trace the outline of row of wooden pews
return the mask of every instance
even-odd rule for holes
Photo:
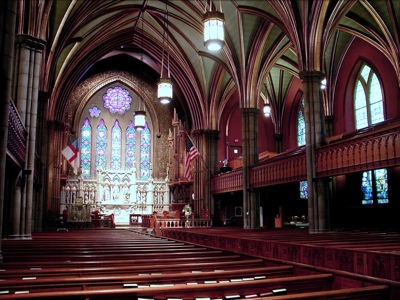
[[[60,232],[34,233],[31,240],[2,240],[2,253],[4,261],[0,263],[0,299],[185,299],[327,299],[355,299],[366,300],[389,299],[389,290],[387,285],[378,285],[364,281],[358,283],[353,280],[346,281],[329,272],[321,272],[288,264],[278,263],[260,258],[181,242],[123,229],[108,230],[91,229]],[[346,287],[351,282],[352,288]]]
[[[163,235],[167,238],[228,251],[270,259],[286,261],[347,272],[363,276],[373,277],[394,282],[400,283],[400,272],[396,271],[400,269],[400,233],[394,233],[349,231],[345,232],[332,232],[312,234],[305,230],[294,229],[288,230],[267,230],[252,231],[228,227],[220,228],[209,231],[200,229],[193,233],[190,229],[163,229]]]

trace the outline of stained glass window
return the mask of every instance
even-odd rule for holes
[[[308,199],[308,182],[306,181],[300,181],[300,198],[303,199]]]
[[[146,123],[146,125],[145,129],[141,131],[140,148],[140,178],[143,179],[148,179],[150,176],[150,139],[151,141],[150,131]]]
[[[90,117],[97,118],[98,118],[101,112],[101,111],[98,107],[94,105],[94,106],[89,109],[89,113]]]
[[[304,109],[304,99],[302,99],[301,104],[298,111],[297,122],[297,142],[298,146],[301,146],[306,144],[305,135],[305,128]]]
[[[102,99],[93,99],[85,110],[81,120],[80,135],[81,156],[80,159],[83,178],[95,178],[98,174],[98,170],[108,170],[131,169],[135,166],[136,178],[139,180],[148,180],[151,176],[151,124],[146,124],[144,130],[140,133],[134,129],[133,112],[131,105],[131,99],[127,91],[118,86],[107,88],[107,92]],[[117,116],[117,114],[122,114],[125,112],[124,116]]]
[[[106,127],[103,119],[101,119],[96,131],[96,170],[101,169],[105,169],[106,167],[106,163],[107,143],[107,129]]]
[[[381,85],[374,71],[370,67],[365,64],[362,66],[355,85],[354,103],[355,123],[356,129],[360,129],[384,121],[383,97]]]
[[[364,171],[362,177],[362,183],[361,187],[363,194],[362,204],[364,205],[369,204],[373,204],[373,197],[372,178],[372,171]]]
[[[104,107],[109,109],[112,114],[117,113],[121,115],[124,114],[125,111],[130,109],[130,104],[132,100],[132,99],[127,90],[122,88],[118,86],[114,87],[116,88],[110,88],[108,89],[106,94],[103,95]]]
[[[80,145],[81,153],[80,152],[81,160],[81,164],[82,174],[83,178],[87,178],[90,177],[91,155],[91,138],[92,130],[89,119],[87,118],[83,121],[83,125],[81,128],[81,147]]]
[[[373,171],[369,170],[362,173],[362,179],[361,188],[363,196],[362,203],[363,205],[380,204],[389,204],[388,193],[388,188],[387,169],[378,169]]]
[[[121,128],[119,124],[118,120],[115,120],[114,125],[112,129],[111,136],[111,169],[116,170],[120,169],[121,167]]]
[[[126,146],[125,144],[126,152],[125,163],[125,167],[129,169],[133,167],[134,166],[136,147],[136,132],[134,128],[134,124],[131,120],[126,130]]]
[[[378,205],[379,204],[387,204],[389,203],[388,194],[388,184],[387,173],[387,169],[378,169],[374,171],[375,178],[376,196]]]

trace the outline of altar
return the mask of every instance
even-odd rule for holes
[[[169,210],[170,202],[170,192],[165,180],[156,180],[151,177],[146,180],[137,180],[134,169],[121,169],[119,170],[98,170],[97,175],[95,179],[86,179],[79,176],[69,177],[61,191],[60,214],[62,214],[64,210],[68,210],[68,222],[72,224],[91,221],[90,215],[97,210],[100,215],[113,215],[115,225],[129,225],[131,222],[131,215],[149,215],[156,211],[161,213]]]

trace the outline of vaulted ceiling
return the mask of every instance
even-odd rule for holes
[[[188,119],[194,129],[219,129],[219,118],[230,101],[236,101],[238,107],[260,107],[261,95],[269,98],[272,104],[275,127],[279,127],[285,102],[293,100],[287,98],[287,92],[294,79],[299,77],[299,71],[316,70],[326,74],[328,82],[326,111],[331,111],[333,88],[342,57],[354,37],[360,38],[380,49],[394,66],[400,82],[400,36],[399,32],[400,0],[371,0],[349,1],[327,0],[167,0],[55,0],[42,2],[37,1],[37,22],[30,22],[31,30],[48,43],[45,58],[45,75],[42,87],[51,93],[49,117],[54,119],[63,120],[70,92],[84,79],[93,74],[109,69],[140,69],[149,82],[155,84],[160,77],[162,57],[164,53],[164,68],[169,57],[170,72],[174,85],[174,100],[169,106],[178,110],[182,118]],[[206,50],[203,44],[203,29],[202,20],[204,12],[211,8],[224,12],[226,45],[218,52]]]

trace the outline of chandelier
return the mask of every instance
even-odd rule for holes
[[[263,110],[263,114],[264,112],[265,117],[270,117],[271,113],[271,107],[269,102],[266,102],[264,105]]]
[[[141,131],[145,128],[146,118],[146,112],[143,110],[138,110],[134,112],[134,126],[135,130],[140,131]]]
[[[142,82],[141,80],[138,87],[139,91],[138,108],[134,113],[134,126],[135,130],[140,131],[141,131],[145,128],[146,122],[146,113],[144,109],[141,109],[141,103],[143,100],[143,89]],[[141,31],[142,35],[141,39],[141,45],[142,49],[140,59],[143,64],[143,50],[144,52],[143,45],[143,20],[142,18]]]
[[[157,97],[161,104],[168,104],[172,100],[173,92],[172,82],[170,77],[169,56],[169,52],[168,50],[167,57],[167,70],[168,72],[167,77],[163,77],[164,62],[165,42],[165,35],[166,37],[166,44],[167,49],[169,49],[168,38],[168,16],[167,3],[169,2],[166,2],[166,18],[164,18],[164,23],[163,44],[162,53],[161,68],[160,81],[159,79]]]
[[[270,117],[271,115],[271,104],[268,96],[266,96],[262,91],[260,94],[264,104],[263,109],[263,113],[265,117]]]
[[[224,19],[224,15],[222,12],[221,0],[220,3],[220,11],[215,10],[214,12],[212,9],[212,0],[209,0],[210,11],[206,11],[203,16],[204,36],[204,44],[207,49],[215,51],[219,50],[223,47],[225,43],[224,38],[224,25],[225,21]],[[206,7],[207,10],[207,4]]]

